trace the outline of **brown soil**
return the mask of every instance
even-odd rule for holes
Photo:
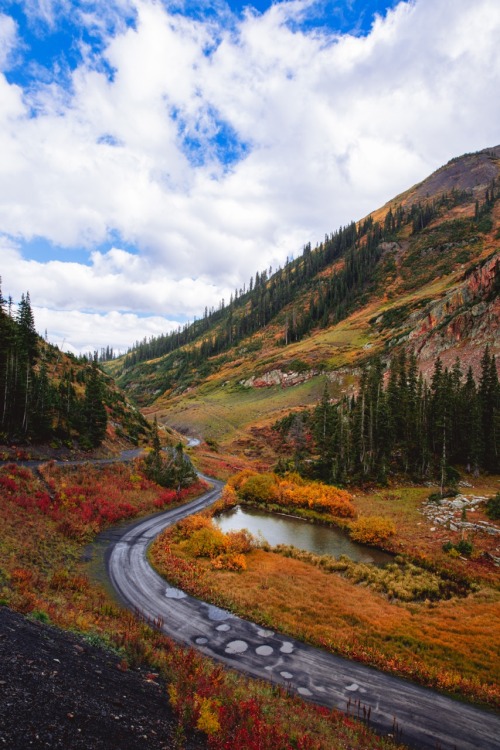
[[[186,750],[204,750],[206,744],[201,736],[179,743],[176,720],[169,705],[165,685],[145,668],[123,670],[119,655],[91,645],[84,639],[26,618],[0,606],[0,748],[23,750],[30,748],[57,750],[168,750],[181,747]]]

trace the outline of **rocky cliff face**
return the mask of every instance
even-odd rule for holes
[[[477,375],[481,350],[488,344],[493,354],[500,354],[500,255],[496,254],[485,263],[474,269],[453,289],[440,300],[432,303],[424,310],[422,319],[409,335],[408,339],[419,358],[423,371],[427,370],[439,354],[445,365],[451,365],[458,355],[467,368],[470,364]]]

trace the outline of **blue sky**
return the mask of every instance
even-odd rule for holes
[[[275,268],[340,225],[362,217],[458,154],[499,144],[500,101],[500,5],[497,0],[409,0],[384,2],[291,0],[272,4],[143,0],[0,0],[0,271],[4,296],[30,291],[38,329],[59,345],[77,352],[109,345],[121,351],[137,339],[167,331],[240,289],[258,269]]]

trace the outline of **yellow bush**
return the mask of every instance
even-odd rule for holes
[[[177,706],[179,698],[178,696],[178,692],[175,686],[171,683],[170,683],[167,688],[171,704],[175,707]]]
[[[237,491],[241,488],[242,485],[251,477],[259,476],[256,471],[249,469],[244,469],[231,477],[228,481],[226,486],[230,487]]]
[[[350,524],[350,535],[353,540],[361,543],[375,545],[383,543],[396,532],[396,527],[392,519],[380,516],[363,516]]]
[[[201,528],[193,533],[183,544],[186,551],[193,557],[205,557],[214,558],[226,552],[227,548],[227,542],[226,537],[222,531],[212,525],[211,527]]]
[[[199,711],[199,715],[196,726],[198,730],[202,731],[210,737],[220,731],[220,722],[219,724],[217,709],[219,702],[210,698],[202,698],[200,702]]]

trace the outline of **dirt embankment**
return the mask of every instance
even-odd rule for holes
[[[60,750],[170,750],[176,746],[176,720],[172,713],[164,685],[145,669],[121,671],[120,656],[89,644],[85,639],[30,620],[0,606],[0,749],[23,750],[30,748]],[[191,739],[184,744],[185,750],[203,750],[207,746],[201,737]]]

